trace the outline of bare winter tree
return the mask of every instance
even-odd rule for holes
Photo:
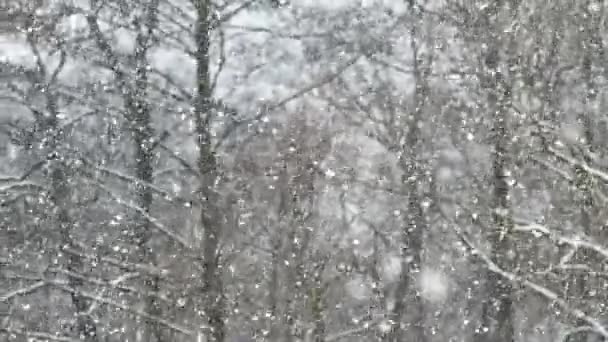
[[[306,342],[359,341],[581,341],[606,339],[606,211],[606,103],[605,6],[597,1],[419,1],[344,2],[239,0],[53,1],[0,1],[0,330],[2,340],[101,341],[215,341],[245,340]]]

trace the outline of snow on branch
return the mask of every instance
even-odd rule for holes
[[[531,157],[531,159],[547,169],[552,171],[554,172],[569,182],[573,182],[573,177],[565,171],[555,166],[549,162],[539,158],[533,157]]]
[[[72,342],[82,342],[82,340],[65,336],[61,336],[45,332],[33,331],[28,331],[20,329],[14,328],[4,327],[0,327],[0,332],[4,332],[10,334],[27,337],[27,338],[31,338],[37,340],[49,341]]]
[[[531,233],[537,235],[546,236],[553,241],[559,244],[566,244],[571,246],[576,249],[579,248],[583,248],[591,250],[608,259],[608,249],[599,244],[589,240],[589,238],[573,237],[568,237],[560,235],[552,231],[548,228],[546,226],[534,223],[527,224],[514,224],[514,231]]]
[[[61,128],[65,129],[71,126],[72,126],[86,118],[94,115],[100,112],[98,111],[100,110],[92,110],[85,112],[75,116],[75,117],[68,119],[64,122],[61,124]]]
[[[0,183],[10,183],[2,185],[2,187],[10,186],[11,184],[28,183],[28,182],[24,181],[31,175],[35,172],[43,168],[48,161],[44,160],[34,164],[20,176],[6,176],[4,175],[0,176]],[[43,186],[33,183],[31,183],[32,186],[42,187]]]
[[[142,310],[136,309],[128,305],[124,305],[107,298],[102,297],[96,294],[80,290],[75,289],[66,285],[65,283],[58,281],[49,281],[50,284],[59,289],[68,293],[84,297],[99,303],[113,307],[143,318],[151,322],[156,323],[172,330],[188,336],[195,336],[194,332],[185,327],[169,321],[163,318],[148,313]]]
[[[166,199],[170,201],[175,200],[182,202],[190,202],[190,200],[182,198],[177,195],[172,193],[153,184],[142,180],[136,177],[129,175],[123,173],[117,170],[110,169],[102,166],[96,165],[96,163],[86,159],[82,159],[85,164],[106,175],[113,176],[120,180],[132,183],[136,185],[140,185],[162,196]]]
[[[62,249],[65,252],[79,257],[84,259],[104,262],[117,267],[127,270],[137,271],[145,273],[149,275],[160,277],[164,277],[170,273],[168,270],[162,269],[151,265],[128,262],[106,256],[99,256],[94,254],[78,251],[67,247]]]
[[[597,277],[608,278],[608,273],[594,270],[586,264],[557,264],[559,265],[552,266],[551,270],[564,271],[583,272],[588,275]]]
[[[479,257],[485,263],[488,270],[499,275],[513,283],[518,284],[540,295],[558,305],[563,310],[575,318],[588,324],[590,329],[604,338],[608,338],[608,330],[596,319],[588,315],[582,310],[572,307],[556,293],[545,287],[500,268],[494,261],[477,248],[460,228],[456,224],[452,224],[453,228],[460,239],[470,251],[472,255]]]
[[[566,342],[572,340],[571,337],[578,334],[589,332],[595,332],[592,327],[586,326],[582,326],[580,327],[574,328],[567,331],[564,335],[561,340],[562,341]]]
[[[239,129],[257,123],[270,112],[276,109],[280,108],[293,101],[334,81],[342,75],[347,70],[358,62],[362,58],[363,54],[357,54],[357,55],[349,59],[342,64],[337,66],[336,70],[325,75],[320,75],[318,79],[274,103],[268,104],[255,115],[253,117],[233,122],[232,125],[226,128],[214,147],[217,149],[232,135]]]
[[[13,191],[17,191],[30,189],[34,189],[38,190],[43,188],[43,186],[39,184],[33,182],[27,181],[18,181],[12,183],[4,184],[0,185],[0,193],[7,193]]]
[[[575,167],[579,167],[589,174],[594,176],[604,181],[604,182],[608,182],[608,173],[590,166],[586,162],[575,159],[577,158],[570,157],[562,153],[551,147],[547,150],[560,159]]]
[[[45,281],[39,281],[35,283],[28,286],[17,289],[0,295],[0,302],[8,301],[9,299],[31,293],[47,285]]]
[[[169,153],[170,157],[174,159],[188,171],[199,178],[201,178],[202,177],[200,172],[185,159],[176,152],[164,144],[160,142],[159,147],[168,153]]]
[[[124,291],[136,294],[141,294],[159,299],[169,303],[169,300],[166,296],[159,292],[147,291],[143,289],[139,289],[133,286],[123,285],[124,282],[132,278],[139,277],[139,273],[136,272],[132,273],[126,273],[115,279],[109,281],[104,279],[97,278],[84,275],[64,269],[58,268],[53,270],[73,278],[76,278],[85,282],[102,287],[110,288],[122,291]]]
[[[356,334],[362,333],[370,330],[373,327],[369,322],[363,325],[363,326],[350,329],[340,332],[334,334],[330,334],[325,337],[324,341],[327,342],[331,342],[338,341],[342,339],[345,339],[352,336]],[[372,325],[376,325],[379,323],[377,322],[373,322]]]
[[[133,203],[127,201],[123,199],[117,195],[111,190],[102,184],[98,183],[97,184],[98,187],[107,193],[119,204],[138,213],[155,228],[163,233],[187,249],[191,249],[192,246],[190,244],[185,238],[176,233],[172,231],[161,222],[157,219],[151,216],[147,211]]]

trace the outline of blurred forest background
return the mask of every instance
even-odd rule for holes
[[[608,40],[607,4],[598,0],[0,0],[0,341],[176,342],[297,342],[370,341],[579,342],[608,341],[608,211],[608,140]]]

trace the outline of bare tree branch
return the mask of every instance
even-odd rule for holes
[[[100,256],[82,251],[78,251],[74,249],[66,247],[62,249],[64,252],[75,255],[81,258],[96,262],[101,261],[119,268],[132,271],[136,271],[144,273],[150,275],[160,277],[165,277],[169,275],[170,271],[165,269],[159,268],[151,265],[136,263],[128,262],[106,256]]]
[[[28,331],[21,329],[5,327],[0,327],[0,331],[10,334],[31,338],[37,340],[51,341],[66,342],[82,342],[82,340],[65,336],[60,336],[46,332],[32,331]]]
[[[513,283],[518,284],[526,288],[552,302],[556,304],[566,312],[576,318],[586,323],[592,328],[594,332],[608,339],[608,331],[599,320],[589,316],[583,311],[573,307],[566,301],[557,294],[549,289],[510,272],[502,269],[487,256],[477,248],[460,228],[454,223],[450,223],[459,238],[469,250],[471,254],[481,259],[485,264],[488,270],[499,275]]]
[[[11,291],[7,292],[7,293],[0,295],[0,301],[6,301],[15,297],[21,296],[27,294],[29,294],[37,290],[43,288],[46,284],[47,286],[46,282],[42,281],[39,281],[35,283],[28,286]]]
[[[80,159],[95,170],[101,172],[106,175],[115,177],[117,179],[131,183],[135,185],[139,185],[149,189],[160,195],[165,199],[169,201],[176,201],[184,203],[189,203],[195,201],[195,199],[187,199],[183,198],[176,194],[172,193],[153,184],[144,181],[137,178],[137,177],[125,174],[117,170],[114,170],[98,165],[92,161],[84,158]]]
[[[216,17],[211,21],[210,25],[210,29],[212,30],[219,27],[223,23],[230,21],[234,17],[254,4],[260,0],[247,0],[233,10],[218,17]]]
[[[155,228],[162,232],[173,240],[177,242],[183,247],[187,249],[191,249],[192,247],[189,241],[188,241],[183,237],[176,233],[172,231],[158,220],[150,215],[147,211],[133,203],[127,201],[115,194],[112,190],[108,188],[104,185],[100,183],[96,183],[97,188],[98,187],[112,197],[117,203],[122,205],[127,208],[137,212]]]
[[[333,81],[349,68],[355,64],[362,56],[360,54],[351,58],[338,67],[336,71],[322,77],[318,81],[313,82],[290,95],[282,99],[275,103],[271,104],[260,110],[258,114],[251,118],[242,120],[237,122],[234,122],[231,127],[226,128],[224,132],[216,144],[216,149],[225,142],[227,138],[231,136],[239,128],[247,125],[257,123],[271,111],[277,109],[298,98],[314,90],[332,82]]]
[[[201,177],[201,175],[198,169],[190,164],[189,162],[170,148],[162,143],[158,145],[165,151],[170,154],[171,158],[172,158],[179,162],[186,170],[199,178]]]
[[[128,305],[124,305],[107,298],[101,297],[95,294],[80,290],[74,289],[59,281],[49,281],[49,283],[55,287],[68,293],[75,294],[106,305],[123,310],[132,314],[146,319],[151,322],[159,324],[165,327],[188,336],[195,336],[194,332],[186,327],[184,327],[169,321],[163,318],[152,315],[141,310],[136,309]]]
[[[225,35],[224,31],[220,28],[219,31],[220,47],[219,45],[220,54],[218,66],[215,74],[212,79],[211,86],[211,92],[215,92],[220,74],[223,70],[224,66],[226,62],[226,42]]]
[[[157,298],[166,302],[170,302],[169,298],[161,293],[150,291],[146,291],[133,286],[124,285],[123,282],[131,278],[139,277],[139,273],[126,273],[115,279],[109,281],[102,279],[84,275],[64,269],[58,268],[53,268],[48,271],[61,273],[87,282],[94,285],[128,292]]]
[[[552,147],[549,147],[547,151],[554,155],[558,158],[562,160],[575,167],[579,167],[589,174],[598,178],[607,183],[608,183],[608,172],[603,171],[593,167],[589,165],[585,162],[569,156],[559,151]]]
[[[592,241],[590,241],[588,237],[568,237],[562,236],[552,231],[545,226],[533,223],[519,224],[515,223],[513,230],[515,231],[532,233],[533,234],[538,234],[546,236],[553,241],[559,244],[564,244],[572,246],[574,249],[583,248],[591,250],[602,256],[608,261],[608,249]]]

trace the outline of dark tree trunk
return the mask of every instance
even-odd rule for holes
[[[158,0],[148,0],[141,6],[145,6],[144,17],[136,39],[136,47],[134,56],[135,62],[135,76],[134,89],[125,94],[125,100],[128,111],[128,119],[135,149],[135,169],[136,177],[141,183],[136,185],[136,192],[138,199],[138,205],[146,214],[150,214],[153,202],[153,194],[147,184],[153,184],[153,167],[155,134],[152,124],[151,110],[148,97],[148,52],[154,41],[154,30],[157,25]],[[151,249],[150,242],[154,235],[148,220],[144,215],[139,215],[134,232],[136,245],[140,262],[156,264],[156,252]],[[143,331],[143,341],[164,341],[163,329],[154,323],[149,322],[142,326]],[[154,297],[144,298],[144,311],[154,316],[161,317],[161,310],[160,304]],[[145,290],[151,292],[157,292],[159,288],[159,277],[146,277],[144,281]]]
[[[594,41],[598,39],[597,24],[586,3],[584,11],[585,19],[582,24],[585,28],[586,39],[582,40],[582,49],[584,53],[581,67],[585,81],[586,93],[584,100],[585,110],[579,118],[584,128],[584,144],[583,148],[590,152],[594,152],[593,113],[591,109],[596,98],[597,92],[592,69],[596,47]],[[592,224],[592,212],[594,208],[592,191],[594,178],[579,166],[575,170],[575,180],[577,203],[580,207],[580,220],[583,232],[586,236],[593,237]],[[565,288],[571,291],[565,295],[575,302],[581,303],[589,299],[587,293],[591,285],[588,274],[583,273],[574,275],[567,280],[571,284],[566,284]],[[577,252],[576,258],[585,264],[597,261],[586,249]],[[582,331],[568,337],[568,342],[587,342],[590,332]],[[581,157],[588,165],[593,163],[584,153]],[[586,326],[586,322],[579,321],[574,324],[581,328]]]
[[[515,265],[512,261],[510,253],[515,253],[511,234],[512,222],[510,215],[509,191],[507,165],[507,144],[509,140],[504,111],[500,109],[495,121],[494,133],[495,137],[495,152],[493,166],[493,180],[494,194],[493,213],[494,229],[491,233],[489,240],[492,247],[491,255],[492,261],[502,268],[512,271]],[[513,301],[513,290],[511,282],[494,272],[487,272],[486,287],[489,298],[483,303],[482,316],[483,325],[487,332],[481,334],[485,341],[514,342]]]
[[[407,124],[407,130],[405,134],[405,143],[401,149],[399,164],[403,172],[402,181],[404,192],[408,194],[408,201],[404,224],[401,230],[401,272],[400,279],[395,292],[395,305],[391,314],[391,319],[395,325],[394,329],[388,334],[388,341],[395,342],[406,340],[414,342],[423,342],[427,340],[424,324],[425,320],[425,308],[423,300],[418,291],[414,291],[416,280],[421,270],[424,231],[428,230],[419,192],[419,183],[423,182],[424,169],[419,161],[421,131],[420,131],[428,89],[427,82],[428,70],[419,63],[422,59],[419,50],[417,30],[418,22],[413,22],[411,30],[411,44],[415,85],[413,118]],[[410,321],[406,329],[401,328],[402,322],[407,310]],[[421,16],[418,6],[410,2],[411,11]]]
[[[484,60],[484,67],[485,72],[483,80],[487,93],[488,111],[493,114],[492,138],[494,142],[494,151],[492,171],[493,194],[492,213],[494,228],[489,234],[488,240],[491,246],[491,260],[500,267],[510,272],[516,272],[516,263],[514,259],[515,248],[512,235],[513,224],[511,214],[509,196],[510,189],[509,180],[509,146],[511,138],[508,126],[508,114],[512,106],[510,78],[515,66],[513,60],[502,61],[501,57],[504,49],[508,49],[512,38],[508,35],[504,35],[498,24],[499,17],[502,13],[502,2],[498,1],[488,9],[489,25],[488,47]],[[475,340],[480,341],[511,342],[515,341],[513,302],[513,287],[510,281],[494,272],[486,271],[485,291],[488,297],[482,304],[482,331],[476,335]],[[515,9],[511,8],[511,14],[516,13]]]
[[[52,208],[51,220],[59,232],[61,247],[76,248],[73,240],[74,224],[70,211],[73,206],[70,181],[69,166],[70,157],[65,152],[63,144],[65,140],[64,131],[59,125],[57,103],[57,94],[51,88],[52,84],[47,85],[48,71],[42,61],[38,63],[38,74],[35,78],[36,86],[42,86],[45,98],[47,115],[38,117],[36,124],[41,132],[41,146],[46,155],[49,165],[49,174],[51,183],[50,200]],[[96,337],[96,326],[91,317],[86,313],[89,305],[88,301],[77,293],[83,285],[82,280],[76,277],[68,276],[68,285],[76,291],[70,296],[75,309],[75,335],[84,341],[94,341]],[[83,267],[81,257],[70,254],[66,257],[61,256],[57,259],[65,261],[66,267],[69,272],[78,274],[82,272]],[[33,47],[37,44],[35,35],[30,32],[27,38]],[[34,21],[27,23],[33,25]]]
[[[195,40],[197,47],[196,56],[197,72],[196,76],[197,90],[195,107],[196,131],[199,149],[198,162],[198,167],[201,177],[200,195],[202,206],[200,215],[202,227],[205,231],[203,246],[203,280],[202,292],[205,317],[210,328],[209,342],[221,342],[225,339],[223,288],[219,246],[222,227],[222,222],[218,204],[219,197],[215,186],[219,176],[217,162],[211,143],[210,129],[212,92],[209,71],[210,23],[210,16],[211,4],[209,0],[196,0],[197,18]]]

